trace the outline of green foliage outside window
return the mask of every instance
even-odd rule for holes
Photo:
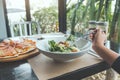
[[[41,33],[46,33],[58,31],[57,27],[58,29],[58,13],[57,9],[58,11],[57,7],[54,7],[50,6],[52,7],[39,9],[38,10],[34,12],[33,17],[35,20],[35,21],[39,22],[41,29]]]
[[[80,29],[80,33],[83,34],[85,29],[88,27],[88,21],[92,20],[101,21],[105,21],[109,22],[109,39],[114,40],[112,41],[120,42],[120,35],[117,34],[120,34],[120,0],[116,0],[115,8],[113,12],[112,11],[112,1],[114,0],[76,0],[78,1],[70,6],[69,5],[70,1],[72,1],[73,0],[69,0],[69,4],[68,2],[66,6],[67,8],[67,29],[70,30],[71,30],[71,34],[74,34],[75,30],[76,25],[77,26],[81,27],[78,29]],[[33,19],[34,17],[35,21],[40,22],[41,30],[42,28],[42,33],[45,33],[58,31],[58,11],[55,11],[59,9],[56,7],[48,7],[50,8],[46,8],[38,9],[33,15]],[[83,4],[84,1],[86,1],[86,4]],[[82,28],[81,26],[82,24]]]
[[[84,27],[84,29],[83,30],[88,27],[88,21],[92,20],[99,21],[105,21],[109,22],[109,39],[110,39],[115,42],[120,42],[120,35],[117,34],[120,34],[120,0],[116,0],[115,7],[114,11],[112,13],[112,9],[113,5],[112,4],[113,0],[77,0],[77,2],[71,6],[72,7],[67,8],[67,22],[68,26],[66,26],[71,28],[71,34],[75,34],[75,28],[79,23],[80,31],[78,32],[83,33],[84,31],[81,31],[81,24],[85,24]],[[86,1],[86,4],[83,4],[84,1]],[[69,5],[68,3],[67,5]]]

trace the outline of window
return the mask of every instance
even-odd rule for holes
[[[8,18],[10,25],[13,21],[14,22],[24,21],[26,18],[25,5],[25,1],[23,0],[6,0],[6,5]]]

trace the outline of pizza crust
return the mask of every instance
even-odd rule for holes
[[[16,56],[3,56],[5,57],[0,57],[0,59],[2,59],[13,58],[18,57]]]

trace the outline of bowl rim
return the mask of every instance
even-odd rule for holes
[[[45,50],[40,49],[38,46],[39,45],[36,45],[38,49],[42,52],[43,52],[44,55],[44,53],[55,54],[62,54],[60,55],[67,54],[65,55],[69,54],[67,55],[72,54],[78,54],[82,52],[88,51],[91,47],[90,47],[92,44],[89,40],[86,45],[88,45],[81,50],[78,48],[80,51],[76,52],[53,52]],[[41,39],[41,41],[42,41],[42,40]]]

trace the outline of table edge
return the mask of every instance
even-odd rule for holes
[[[79,80],[83,78],[87,77],[100,72],[110,68],[110,64],[109,66],[105,61],[102,61],[102,62],[94,64],[94,65],[89,66],[82,68],[79,69],[68,73],[63,74],[59,76],[49,79],[50,80]]]

